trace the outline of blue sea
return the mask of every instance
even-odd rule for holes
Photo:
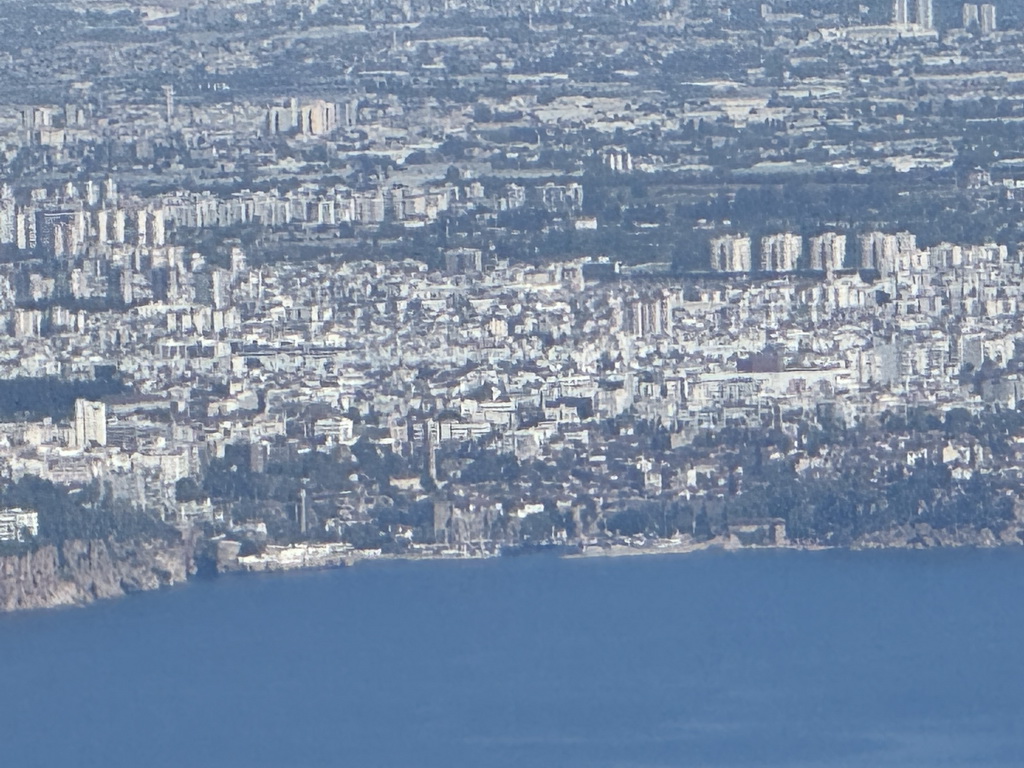
[[[232,768],[570,766],[765,766],[864,767],[1014,766],[1024,765],[1024,553],[1011,551],[749,552],[570,560],[539,556],[486,561],[373,563],[335,571],[228,577],[78,609],[0,616],[0,766]]]

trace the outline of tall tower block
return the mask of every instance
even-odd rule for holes
[[[893,24],[899,26],[904,26],[910,24],[909,4],[910,0],[894,0],[893,20]]]
[[[163,89],[165,96],[165,120],[168,124],[172,124],[174,113],[174,89],[172,85],[164,85]]]
[[[105,447],[107,441],[106,428],[106,407],[104,403],[90,401],[80,398],[75,401],[74,434],[74,447],[83,450],[94,444]]]
[[[935,28],[934,17],[933,0],[916,0],[916,23],[922,28],[931,30]]]
[[[992,4],[980,4],[979,15],[980,26],[982,34],[990,34],[996,31],[997,27],[996,14],[996,7]]]

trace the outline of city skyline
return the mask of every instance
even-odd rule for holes
[[[815,14],[713,1],[682,8],[641,3],[584,9],[571,1],[539,7],[525,20],[491,3],[463,7],[264,3],[128,16],[68,8],[59,33],[88,53],[77,79],[30,88],[36,70],[76,71],[52,45],[5,61],[10,86],[0,107],[3,177],[0,204],[0,482],[11,550],[147,530],[184,543],[153,584],[184,579],[198,556],[214,570],[256,570],[346,563],[377,556],[489,556],[536,547],[643,549],[649,538],[673,547],[863,545],[916,540],[902,488],[944,543],[1013,542],[1023,504],[1015,479],[1017,425],[998,439],[991,423],[1019,405],[1024,177],[1005,124],[1022,116],[1011,89],[1024,36],[986,3],[938,22],[931,3],[905,0],[852,13],[828,7]],[[867,498],[862,523],[796,514],[780,500],[785,491],[843,484],[850,475],[888,495]],[[985,504],[948,530],[949,512],[968,482]],[[103,75],[126,63],[140,74],[133,89]],[[33,506],[33,482],[64,501]]]

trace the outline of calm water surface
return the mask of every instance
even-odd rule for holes
[[[899,766],[1020,766],[1024,752],[1024,554],[1013,552],[800,553],[767,551],[573,561],[539,557],[483,562],[383,563],[330,572],[225,578],[93,607],[0,617],[0,764],[15,766],[275,767],[350,766]]]

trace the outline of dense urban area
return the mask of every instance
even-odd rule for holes
[[[904,0],[413,1],[94,1],[3,3],[0,15],[0,609],[80,602],[211,572],[346,564],[365,557],[668,551],[710,546],[1020,546],[1024,530],[1024,69],[1024,20],[1016,5]]]

